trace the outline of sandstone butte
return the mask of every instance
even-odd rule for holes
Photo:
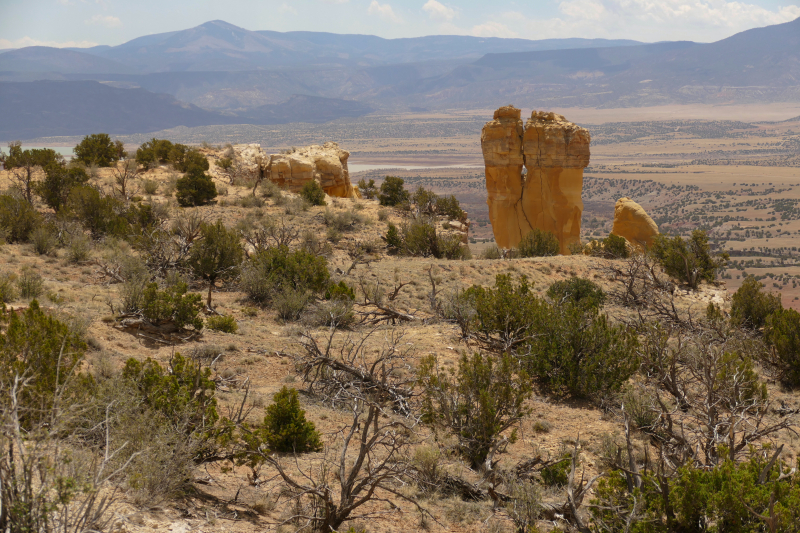
[[[659,234],[658,226],[640,205],[627,197],[623,197],[618,200],[615,205],[613,225],[611,233],[623,237],[630,243],[632,247],[639,249],[650,246],[655,236]]]
[[[299,192],[308,181],[315,180],[319,182],[323,189],[329,196],[347,198],[360,197],[359,191],[350,181],[347,162],[350,153],[339,148],[336,142],[327,142],[322,145],[313,145],[293,150],[287,153],[268,155],[262,151],[260,145],[239,145],[233,148],[244,165],[260,172],[262,178],[269,179],[288,191]]]
[[[523,128],[520,110],[512,106],[504,106],[495,111],[493,119],[483,127],[481,138],[488,196],[489,214],[497,246],[506,249],[515,247],[524,235],[536,228],[554,233],[560,242],[560,254],[568,254],[569,244],[580,240],[580,224],[583,207],[581,196],[583,184],[583,170],[589,163],[590,132],[554,113],[533,111]]]

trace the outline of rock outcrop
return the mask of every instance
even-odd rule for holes
[[[336,142],[328,142],[323,145],[313,145],[278,154],[268,155],[262,151],[259,145],[238,145],[234,147],[237,160],[240,160],[244,168],[259,172],[262,178],[269,179],[288,191],[299,192],[308,181],[315,180],[319,182],[326,194],[333,197],[360,197],[357,187],[352,186],[347,163],[350,153],[339,148]]]
[[[615,205],[613,225],[611,233],[623,237],[630,243],[632,247],[639,249],[650,246],[655,236],[659,234],[658,226],[640,205],[627,197],[623,197],[618,200]]]
[[[562,116],[554,113],[533,111],[523,128],[520,110],[509,105],[495,111],[493,120],[487,123],[482,130],[481,141],[485,164],[489,214],[498,247],[507,249],[516,246],[524,235],[535,228],[552,232],[559,239],[562,254],[568,253],[569,244],[580,240],[580,223],[583,207],[581,196],[583,181],[583,170],[589,163],[590,136],[588,131],[568,121]]]

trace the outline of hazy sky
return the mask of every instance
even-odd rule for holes
[[[492,0],[92,0],[0,0],[0,49],[34,45],[69,46],[117,45],[141,35],[186,29],[210,20],[220,19],[250,30],[292,31],[298,30],[369,34],[390,38],[440,34],[454,34],[535,39],[562,37],[628,38],[645,41],[674,40],[715,41],[746,29],[790,21],[800,16],[800,0]]]

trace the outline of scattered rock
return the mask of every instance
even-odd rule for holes
[[[329,196],[347,198],[360,197],[357,187],[351,185],[347,163],[350,153],[339,148],[336,142],[328,142],[323,145],[313,145],[279,154],[268,155],[262,151],[260,145],[254,144],[234,146],[235,155],[245,168],[261,173],[264,177],[276,183],[282,188],[295,193],[299,192],[308,181],[315,180],[319,182],[323,189]]]
[[[635,248],[642,249],[651,245],[654,239],[659,233],[658,226],[640,205],[627,197],[623,197],[618,200],[615,205],[613,225],[611,233],[623,237]]]

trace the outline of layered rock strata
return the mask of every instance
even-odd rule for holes
[[[618,200],[615,205],[613,225],[611,233],[623,237],[635,248],[641,250],[645,247],[649,247],[652,243],[654,238],[659,234],[658,226],[640,205],[627,197],[623,197]]]
[[[583,207],[581,196],[583,181],[583,170],[589,163],[590,136],[588,131],[568,121],[562,116],[554,113],[533,111],[523,128],[520,110],[509,105],[495,111],[493,120],[486,123],[482,131],[481,140],[486,172],[489,214],[498,248],[514,248],[524,235],[536,228],[554,233],[559,240],[561,253],[567,255],[569,244],[580,240],[580,221]]]
[[[323,145],[313,145],[279,154],[268,155],[262,151],[259,145],[243,145],[234,147],[234,151],[244,166],[259,172],[262,178],[269,179],[288,191],[299,192],[308,181],[315,180],[319,182],[323,189],[329,196],[346,198],[359,197],[358,189],[350,181],[349,172],[347,163],[350,153],[339,148],[336,142],[328,142]]]

